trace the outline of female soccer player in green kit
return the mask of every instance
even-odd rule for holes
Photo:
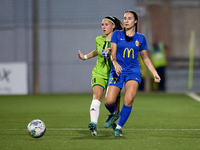
[[[115,17],[110,16],[106,16],[102,21],[102,30],[104,34],[100,36],[96,37],[96,49],[89,53],[85,55],[83,55],[80,50],[77,57],[83,60],[84,60],[98,56],[97,62],[92,72],[92,77],[91,84],[93,92],[93,99],[90,108],[90,116],[91,122],[89,122],[88,127],[91,132],[93,136],[97,135],[97,126],[100,109],[100,103],[101,105],[104,90],[106,90],[108,82],[110,72],[112,65],[112,63],[109,56],[111,48],[110,47],[110,42],[113,31],[118,30],[122,30],[123,26],[119,19]],[[120,95],[118,95],[116,102],[116,111],[119,113]],[[114,130],[116,126],[116,124],[115,123],[111,126]],[[117,118],[118,117],[114,118],[117,119]]]

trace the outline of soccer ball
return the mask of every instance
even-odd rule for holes
[[[103,49],[101,52],[101,53],[104,58],[108,59],[110,56],[110,52],[106,53]]]
[[[34,120],[33,120],[28,124],[27,128],[28,134],[32,137],[37,138],[41,137],[45,134],[46,130],[46,127],[44,123],[42,123],[44,122],[38,119]]]

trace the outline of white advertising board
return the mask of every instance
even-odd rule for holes
[[[0,63],[0,95],[15,95],[19,94],[21,95],[28,94],[28,90],[27,69],[27,64],[25,63]]]

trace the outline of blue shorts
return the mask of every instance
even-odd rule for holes
[[[115,71],[111,71],[110,74],[108,85],[109,86],[114,86],[118,87],[122,89],[124,84],[125,83],[130,80],[132,80],[137,81],[140,86],[141,80],[141,73],[126,73],[120,74],[118,77]]]

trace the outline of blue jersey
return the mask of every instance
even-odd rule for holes
[[[147,46],[146,39],[144,35],[137,32],[135,32],[135,33],[132,40],[128,42],[125,39],[125,35],[123,30],[115,30],[112,35],[111,42],[117,44],[117,50],[116,57],[118,64],[123,68],[122,73],[138,73],[142,72],[140,70],[139,58],[138,60],[139,51],[146,50],[147,50]],[[115,71],[113,66],[111,71]]]

